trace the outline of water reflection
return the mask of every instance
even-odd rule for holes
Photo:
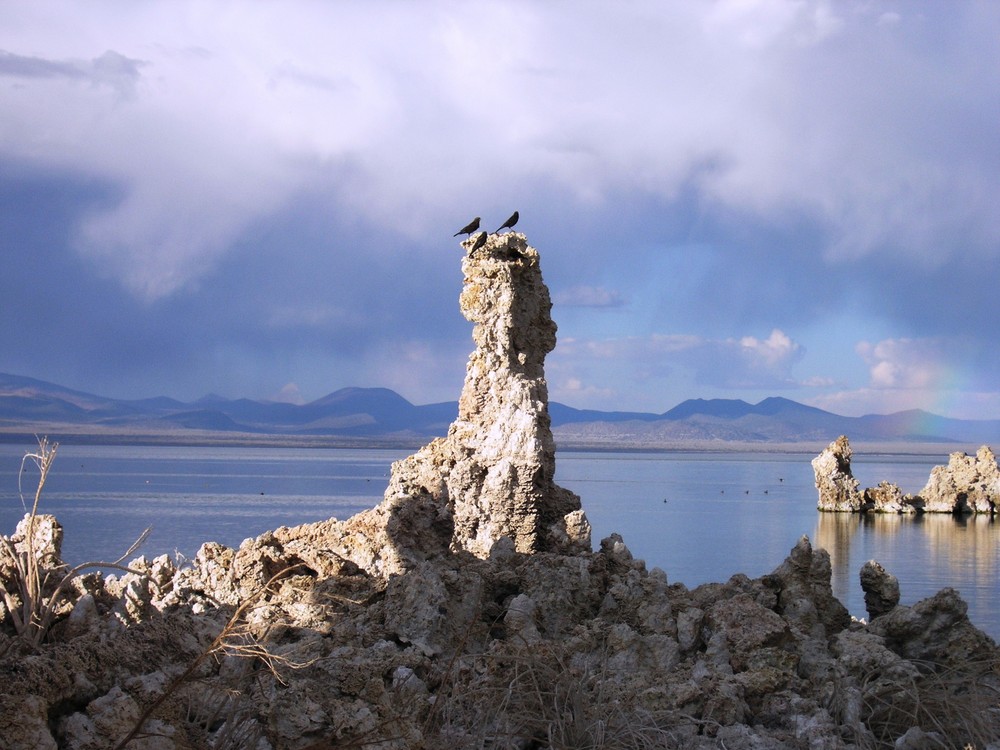
[[[957,588],[973,612],[996,613],[1000,604],[1000,526],[989,516],[959,516],[929,514],[918,516],[904,516],[885,514],[818,513],[814,538],[816,545],[825,548],[831,555],[834,594],[844,602],[855,616],[866,615],[858,577],[862,564],[871,559],[876,560],[900,580],[902,603],[910,604],[932,595],[943,587]],[[972,618],[980,625],[981,614]]]
[[[691,586],[726,580],[737,571],[755,577],[775,570],[803,534],[832,553],[834,594],[857,616],[866,615],[858,575],[863,562],[875,558],[900,579],[903,603],[911,604],[947,586],[957,588],[968,603],[972,621],[1000,638],[1000,525],[985,518],[864,516],[818,512],[810,455],[799,453],[750,453],[662,452],[632,453],[560,452],[556,482],[581,495],[597,541],[613,532],[621,533],[634,555],[667,572],[670,580]],[[63,553],[68,562],[80,562],[124,549],[151,523],[155,530],[142,551],[149,557],[177,550],[190,557],[204,541],[213,540],[233,546],[268,529],[334,517],[345,518],[380,501],[392,461],[403,458],[409,451],[326,449],[262,449],[68,445],[61,448],[57,469],[46,488],[45,511],[57,515],[66,530]],[[910,492],[921,488],[936,458],[902,456],[857,463],[856,475],[866,487],[890,477]],[[0,533],[10,533],[24,513],[16,488],[22,447],[0,444]]]

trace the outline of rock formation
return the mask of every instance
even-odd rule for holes
[[[344,522],[333,521],[274,531],[275,542],[299,554],[321,573],[337,573],[345,560],[374,575],[402,574],[422,561],[461,550],[485,559],[498,539],[510,538],[517,552],[563,551],[569,553],[591,551],[590,528],[578,496],[554,483],[555,446],[551,431],[543,359],[555,346],[556,326],[552,319],[549,292],[542,279],[538,254],[520,233],[489,236],[485,245],[473,250],[474,238],[461,243],[469,251],[463,261],[464,283],[459,302],[464,316],[475,324],[473,338],[477,347],[470,356],[456,420],[445,438],[436,439],[415,454],[394,464],[383,503]],[[263,570],[255,582],[267,580]],[[325,560],[317,560],[320,547]]]
[[[918,495],[904,494],[897,485],[882,480],[876,487],[858,491],[859,482],[853,477],[850,464],[852,453],[847,436],[841,436],[812,461],[819,498],[817,509],[827,511],[909,514],[926,512],[960,514],[971,513],[996,514],[1000,508],[1000,467],[990,446],[981,446],[973,458],[962,452],[951,453],[947,466],[933,467],[927,483]]]
[[[209,542],[179,571],[168,557],[134,560],[124,576],[83,576],[59,596],[60,618],[38,650],[14,635],[10,619],[0,612],[0,748],[52,750],[234,748],[281,750],[338,747],[421,748],[574,747],[751,748],[818,748],[978,746],[1000,736],[996,705],[1000,649],[967,620],[965,603],[950,589],[911,607],[898,605],[888,572],[866,565],[871,625],[853,620],[832,593],[830,557],[803,537],[773,573],[754,580],[743,575],[690,590],[632,557],[622,537],[611,534],[593,553],[578,497],[553,484],[554,461],[542,364],[555,336],[536,254],[519,234],[488,238],[466,261],[462,309],[477,327],[458,419],[446,436],[396,464],[382,504],[355,517],[273,530],[232,549]],[[823,476],[852,492],[846,437]],[[57,544],[39,543],[35,548],[45,572],[63,570]],[[0,553],[0,586],[13,591],[12,570]]]
[[[444,439],[436,440],[394,468],[387,498],[408,498],[425,494],[447,504],[453,520],[452,546],[485,558],[500,537],[511,537],[516,551],[527,553],[558,549],[590,551],[590,533],[578,496],[554,484],[555,446],[551,432],[544,367],[545,355],[556,346],[556,326],[551,317],[551,300],[541,275],[538,252],[528,245],[523,234],[490,235],[485,245],[463,259],[464,285],[459,301],[463,316],[475,323],[473,337],[477,347],[470,358],[459,404],[459,416]]]
[[[1000,471],[996,457],[990,447],[984,445],[979,448],[975,456],[971,457],[963,452],[950,453],[948,466],[938,466],[933,469],[926,485],[919,493],[925,512],[962,513],[978,513],[995,514],[1000,508]]]
[[[853,476],[850,465],[852,453],[847,437],[842,435],[834,441],[818,456],[811,461],[815,477],[815,485],[819,493],[818,509],[825,511],[848,512],[857,512],[862,509],[863,494],[858,490],[859,482]]]
[[[876,561],[868,561],[862,567],[860,574],[860,581],[869,618],[874,619],[889,612],[897,606],[900,600],[900,590],[898,580],[895,576],[888,572]]]
[[[902,514],[913,514],[922,509],[919,498],[906,494],[896,485],[887,481],[881,481],[876,487],[864,489],[863,495],[862,510],[875,513]]]

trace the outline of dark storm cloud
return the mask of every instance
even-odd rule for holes
[[[5,325],[3,368],[60,360],[46,341],[59,341],[63,364],[91,382],[189,395],[203,389],[258,396],[281,391],[315,397],[339,384],[409,384],[417,401],[452,397],[469,344],[469,324],[456,311],[461,251],[449,236],[475,214],[492,228],[518,208],[521,228],[542,252],[567,356],[555,354],[554,392],[594,399],[587,405],[617,408],[620,395],[668,404],[699,392],[663,397],[663,388],[793,388],[844,403],[867,389],[923,404],[912,379],[878,377],[911,368],[945,381],[957,371],[1000,413],[996,331],[998,304],[990,286],[1000,259],[999,71],[993,54],[1000,18],[996,4],[849,2],[545,4],[497,0],[483,3],[251,4],[235,17],[206,5],[194,20],[174,3],[45,7],[27,3],[10,10],[0,35],[0,158],[17,161],[46,188],[0,173],[0,188],[9,193],[8,229],[19,263],[46,256],[53,279],[34,269],[3,282],[21,304],[35,300],[76,312],[62,329],[50,312],[37,321]],[[607,341],[630,341],[627,368],[596,354]],[[683,339],[700,343],[668,353],[662,342]]]

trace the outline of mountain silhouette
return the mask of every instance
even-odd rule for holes
[[[106,436],[124,440],[140,434],[152,438],[159,434],[198,436],[207,443],[215,436],[230,435],[359,439],[367,441],[418,441],[445,434],[458,413],[457,401],[416,406],[390,388],[346,387],[306,404],[226,398],[213,394],[189,403],[161,396],[129,400],[107,398],[27,377],[0,373],[0,436],[36,434]],[[690,440],[773,442],[829,441],[844,433],[854,440],[977,443],[1000,443],[1000,420],[956,420],[914,409],[887,415],[846,417],[780,397],[768,397],[754,405],[739,399],[689,399],[660,414],[642,412],[585,410],[550,401],[549,411],[557,442],[561,445],[602,443],[610,446],[623,439],[631,446]]]

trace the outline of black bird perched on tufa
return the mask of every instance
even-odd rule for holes
[[[477,250],[482,247],[485,243],[488,236],[487,232],[483,231],[478,235],[469,251],[470,256]]]
[[[514,228],[512,227],[518,222],[519,214],[516,210],[507,220],[502,226],[495,231],[495,233],[498,233],[504,229]]]
[[[461,229],[452,236],[456,237],[461,234],[465,234],[470,235],[479,228],[480,224],[480,217],[475,217],[470,223]]]

